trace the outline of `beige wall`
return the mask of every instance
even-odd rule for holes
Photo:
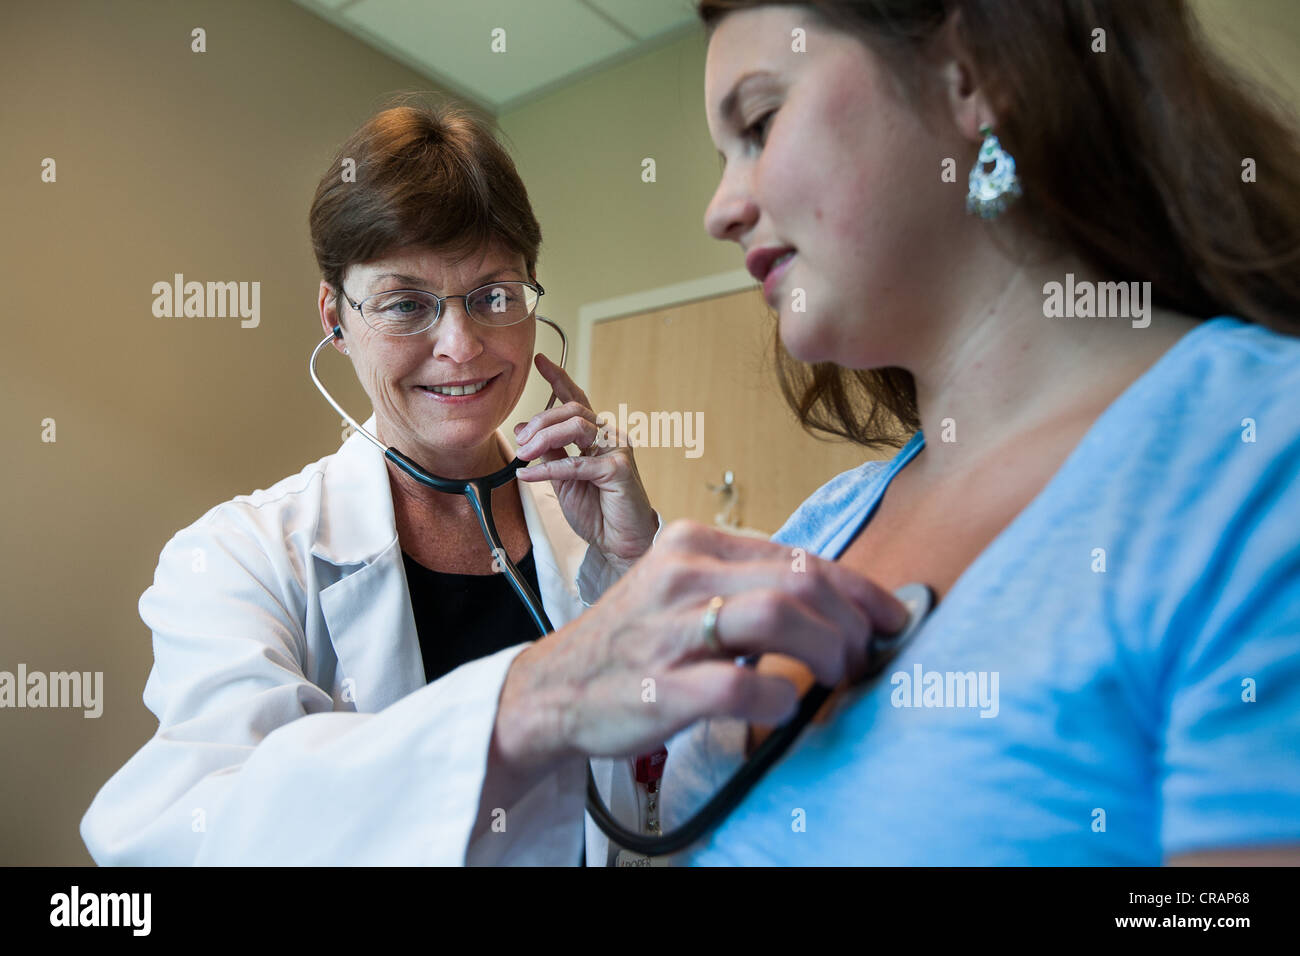
[[[0,130],[0,257],[6,334],[0,358],[5,404],[0,440],[5,448],[0,669],[104,671],[104,714],[96,720],[68,710],[0,710],[0,863],[89,863],[76,826],[96,790],[157,728],[140,698],[152,658],[150,636],[135,608],[168,537],[220,501],[269,485],[338,447],[341,428],[304,373],[310,349],[321,336],[315,305],[317,276],[305,220],[315,183],[338,145],[392,89],[429,88],[429,82],[286,1],[72,2],[5,3],[0,18]],[[261,281],[260,325],[245,330],[236,319],[154,318],[152,284],[180,272],[196,280]],[[364,394],[335,355],[340,393],[368,415]],[[190,30],[199,25],[207,30],[207,53],[190,53]],[[57,183],[40,182],[40,162],[56,159]],[[42,443],[40,422],[55,419],[57,442]]]
[[[1190,0],[1206,35],[1229,62],[1275,93],[1277,100],[1295,110],[1300,106],[1300,4],[1293,0]]]
[[[136,606],[166,538],[220,501],[273,483],[337,447],[340,427],[305,375],[306,356],[319,337],[314,303],[317,280],[304,221],[314,184],[337,144],[391,91],[431,84],[284,0],[4,3],[0,18],[0,123],[6,146],[0,153],[0,257],[6,334],[0,360],[6,410],[0,433],[9,460],[3,476],[0,669],[104,671],[104,716],[90,721],[73,711],[0,710],[0,863],[86,863],[76,824],[96,790],[153,732],[157,724],[140,699],[153,654]],[[701,220],[719,170],[702,114],[703,38],[692,35],[500,117],[543,226],[544,312],[575,334],[581,304],[739,268],[737,251],[707,238]],[[1204,0],[1213,36],[1300,101],[1300,12],[1292,0]],[[261,281],[261,325],[243,330],[236,319],[156,319],[150,287],[177,272],[197,280]],[[368,406],[344,365],[330,364],[340,397],[362,417]],[[189,52],[192,27],[207,28],[208,53]],[[530,385],[520,409],[540,409],[548,392]],[[40,161],[57,160],[58,183],[40,183]],[[656,159],[657,183],[641,182],[641,161]],[[41,442],[41,422],[56,419],[57,442]]]
[[[543,249],[539,277],[546,289],[545,313],[576,332],[578,310],[583,304],[744,267],[734,246],[713,241],[703,229],[704,210],[716,186],[720,167],[704,118],[702,81],[706,40],[701,32],[580,82],[500,118],[500,126],[512,149],[543,229]],[[530,385],[520,404],[521,411],[540,409],[550,392]],[[642,182],[642,163],[647,157],[655,160],[655,183]],[[617,397],[589,396],[598,408],[616,407]],[[538,335],[540,349],[553,338]]]

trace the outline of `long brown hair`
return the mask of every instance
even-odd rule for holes
[[[344,272],[352,264],[371,260],[406,245],[422,245],[452,256],[468,255],[494,239],[524,257],[528,275],[533,278],[542,237],[540,227],[517,169],[486,120],[446,99],[408,92],[397,96],[353,133],[342,146],[319,181],[308,217],[315,256],[324,281],[340,294]],[[354,178],[343,174],[354,169]]]
[[[1300,333],[1300,143],[1293,113],[1225,66],[1209,49],[1183,0],[700,0],[697,11],[710,32],[730,12],[780,3],[805,6],[817,23],[855,35],[888,64],[907,89],[921,45],[958,9],[961,33],[998,118],[998,139],[1015,159],[1023,191],[1018,212],[1037,232],[1073,251],[1103,274],[1151,282],[1152,303],[1202,320],[1225,313],[1293,335]],[[865,446],[901,446],[900,422],[908,435],[920,427],[914,380],[905,369],[849,370],[831,363],[802,364],[787,353],[774,328],[773,349],[782,392],[806,430],[842,436]],[[1091,52],[1096,29],[1101,29],[1112,53]],[[1243,172],[1251,159],[1254,182]]]

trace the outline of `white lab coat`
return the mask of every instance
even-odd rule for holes
[[[501,686],[512,660],[536,635],[521,635],[521,644],[469,663],[427,685],[396,527],[388,471],[380,450],[356,433],[335,452],[268,489],[218,505],[167,542],[138,610],[153,633],[155,661],[144,689],[144,702],[160,721],[157,732],[100,790],[80,823],[89,854],[101,865],[270,864],[574,864],[580,860],[585,828],[588,863],[604,865],[608,843],[583,812],[587,763],[579,757],[563,762],[499,818],[506,826],[471,841]],[[556,629],[577,616],[616,578],[603,556],[569,528],[551,484],[517,482],[533,550],[542,603]],[[630,760],[592,760],[598,785],[620,822],[636,828],[638,798]],[[489,553],[477,536],[468,545]]]

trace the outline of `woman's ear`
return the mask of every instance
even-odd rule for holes
[[[932,41],[932,54],[938,66],[942,96],[950,119],[963,138],[978,143],[981,139],[979,131],[985,124],[997,129],[997,119],[991,107],[974,61],[962,37],[961,10],[954,10],[939,29]]]
[[[336,325],[346,333],[346,328],[338,309],[338,292],[323,279],[320,283],[318,298],[318,307],[321,317],[324,330],[332,336]],[[346,346],[342,339],[336,338],[333,346],[341,352],[348,353]]]

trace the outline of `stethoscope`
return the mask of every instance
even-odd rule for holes
[[[680,827],[663,835],[648,835],[628,830],[615,820],[602,799],[588,764],[586,809],[596,824],[615,843],[634,852],[658,857],[686,848],[723,821],[776,761],[780,759],[824,704],[834,688],[815,684],[801,699],[797,712],[788,722],[773,731],[713,797]],[[517,457],[511,463],[488,476],[466,479],[450,479],[430,474],[394,447],[388,446],[351,417],[331,395],[317,375],[316,362],[320,351],[344,335],[338,325],[314,349],[309,362],[310,377],[325,399],[346,422],[381,450],[386,458],[416,481],[443,493],[464,495],[471,504],[485,538],[511,586],[543,637],[554,630],[541,602],[511,560],[500,539],[493,518],[490,491],[510,482],[527,463]],[[912,583],[894,593],[909,610],[908,622],[896,635],[873,634],[869,647],[869,667],[863,681],[874,678],[914,637],[936,602],[934,592],[924,584]],[[567,337],[558,324],[541,316],[534,317],[557,331],[562,341],[560,368],[567,366]],[[557,399],[554,390],[545,408],[550,409]]]

